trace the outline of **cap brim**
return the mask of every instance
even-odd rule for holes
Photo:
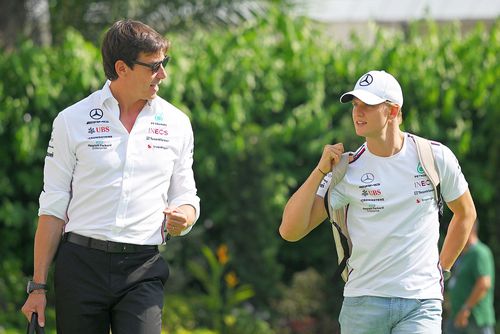
[[[354,90],[343,94],[340,98],[340,102],[345,103],[352,101],[353,97],[356,97],[366,104],[371,105],[376,105],[386,101],[385,99],[381,98],[376,95],[369,92],[365,90]]]

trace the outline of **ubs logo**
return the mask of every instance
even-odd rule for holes
[[[110,127],[108,126],[101,126],[99,127],[92,127],[88,128],[88,132],[89,134],[100,133],[110,132]]]
[[[102,109],[96,108],[94,109],[92,109],[89,113],[89,115],[92,119],[97,120],[101,119],[103,117],[103,113]]]
[[[365,188],[362,192],[362,195],[366,197],[367,196],[369,195],[374,196],[378,196],[382,194],[380,189],[372,189],[366,190]]]
[[[374,181],[374,175],[371,173],[366,173],[362,175],[360,181],[366,184],[371,183]]]
[[[360,86],[366,86],[370,85],[373,81],[373,76],[372,78],[371,74],[366,74],[366,75],[362,77],[359,83]]]

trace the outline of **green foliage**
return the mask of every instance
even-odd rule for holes
[[[199,192],[203,202],[203,218],[214,224],[208,237],[216,243],[227,243],[235,253],[235,268],[244,281],[250,282],[255,289],[257,302],[265,304],[275,290],[267,288],[275,285],[280,279],[282,267],[277,258],[280,241],[277,235],[277,224],[291,188],[295,187],[313,165],[325,142],[331,116],[320,109],[324,98],[324,65],[328,53],[320,48],[320,35],[303,19],[295,21],[272,11],[265,19],[244,26],[237,31],[213,31],[209,39],[204,32],[197,32],[188,42],[178,41],[173,43],[171,76],[180,80],[170,80],[162,94],[171,97],[174,104],[187,111],[192,117],[196,143],[195,166],[199,189],[210,189],[207,193]]]
[[[87,95],[102,84],[99,61],[99,51],[92,45],[84,41],[80,35],[69,30],[63,44],[57,48],[38,48],[29,40],[21,43],[15,53],[0,53],[0,71],[2,79],[0,87],[0,139],[3,144],[0,148],[0,231],[2,238],[0,249],[0,323],[9,323],[17,327],[25,321],[19,311],[25,296],[26,275],[32,274],[33,253],[33,237],[36,226],[38,199],[43,184],[43,161],[50,136],[52,121],[59,111]]]
[[[315,269],[311,268],[294,274],[290,286],[284,288],[283,293],[284,298],[280,299],[276,306],[277,310],[284,316],[289,319],[301,319],[316,315],[324,308],[325,300],[324,290],[326,285],[325,278],[320,275]]]
[[[190,289],[184,286],[168,289],[165,300],[164,322],[166,333],[187,333],[192,330],[203,328],[208,328],[218,334],[227,333],[237,334],[254,333],[272,333],[269,324],[263,320],[256,318],[256,313],[244,308],[242,303],[249,300],[254,294],[252,288],[247,284],[240,284],[238,277],[231,267],[231,257],[227,245],[219,245],[216,255],[208,246],[201,246],[202,259],[191,259],[187,261],[187,268],[192,277],[195,289],[192,285]],[[172,278],[175,284],[177,274],[174,270]]]
[[[210,267],[202,269],[191,261],[189,272],[185,267],[187,260],[200,256],[200,242],[210,247],[225,243],[231,251],[231,265],[241,281],[249,284],[256,295],[249,300],[260,310],[269,310],[272,301],[281,299],[279,281],[288,282],[294,273],[314,266],[328,282],[335,269],[333,241],[327,224],[321,226],[304,239],[294,244],[284,243],[277,234],[283,207],[291,193],[302,183],[319,159],[324,144],[342,141],[348,150],[354,150],[362,141],[354,135],[348,106],[338,103],[341,93],[352,88],[356,79],[368,69],[386,69],[400,79],[405,95],[404,111],[404,129],[443,142],[456,153],[469,183],[482,224],[481,238],[491,246],[500,269],[500,228],[495,223],[500,214],[498,206],[500,182],[498,177],[500,144],[496,127],[500,120],[500,87],[494,83],[500,76],[498,63],[500,20],[488,28],[480,26],[464,34],[458,26],[440,27],[431,22],[414,23],[403,33],[388,33],[378,30],[373,45],[355,37],[350,46],[335,44],[316,26],[306,19],[289,17],[271,8],[266,16],[229,30],[194,31],[192,35],[170,35],[172,62],[168,67],[169,77],[160,94],[191,116],[195,135],[195,171],[202,208],[201,218],[191,235],[172,242],[166,252],[175,267],[186,280],[184,288],[198,292],[200,281],[206,294],[197,299],[187,292],[187,305],[181,300],[167,300],[166,320],[179,322],[178,331],[190,330],[199,325],[189,304],[202,303],[207,310],[217,310],[228,301],[218,301],[224,282],[212,280],[221,273],[214,257],[205,249],[203,255]],[[52,121],[58,112],[104,84],[98,48],[84,41],[79,34],[69,30],[60,46],[42,49],[25,40],[14,53],[0,52],[0,140],[5,144],[0,147],[0,232],[3,241],[0,246],[0,322],[17,328],[22,321],[16,312],[24,301],[23,289],[26,276],[32,273],[32,248],[38,197],[42,187],[43,160],[50,135]],[[330,317],[335,317],[342,294],[331,284],[326,284],[324,293]],[[247,327],[248,313],[237,307],[238,316],[227,310],[219,320],[227,326]],[[234,296],[234,305],[249,297],[242,292],[240,301]],[[180,306],[173,312],[168,305]],[[189,326],[181,327],[184,317]]]
[[[200,327],[199,322],[196,318],[197,314],[197,305],[193,303],[194,299],[186,296],[187,295],[182,295],[168,294],[165,299],[163,317],[163,323],[165,332],[171,334],[216,334],[216,332],[205,328]]]
[[[0,296],[3,296],[0,300],[0,324],[7,324],[11,326],[20,327],[25,323],[25,317],[19,312],[18,304],[10,302],[20,296],[25,296],[25,290],[22,284],[19,284],[19,278],[24,276],[20,269],[21,266],[20,259],[14,258],[12,259],[7,259],[0,261],[0,273],[2,273],[0,280]],[[2,333],[2,327],[0,326],[0,334]]]
[[[280,3],[284,5],[292,1],[286,0],[258,0],[249,2],[245,0],[198,0],[194,1],[178,0],[165,1],[161,0],[102,0],[98,2],[92,1],[68,0],[51,0],[50,13],[52,33],[56,41],[60,40],[62,34],[70,27],[81,31],[86,38],[97,43],[101,40],[102,33],[112,24],[119,19],[128,18],[139,20],[153,26],[161,33],[176,31],[188,31],[194,28],[202,28],[222,26],[229,27],[237,25],[245,21],[259,16],[266,15],[267,8],[273,3]]]
[[[208,268],[198,262],[192,261],[187,261],[188,268],[193,275],[202,285],[205,294],[199,295],[196,302],[206,317],[211,327],[220,333],[239,333],[230,328],[237,321],[231,314],[241,303],[253,297],[254,293],[252,289],[249,285],[245,284],[240,285],[237,277],[235,271],[228,271],[229,257],[228,250],[226,245],[220,245],[217,251],[217,257],[208,246],[203,246],[201,250],[208,265]]]
[[[253,334],[257,333],[262,334],[271,334],[275,333],[274,331],[267,322],[263,320],[256,317],[255,313],[243,308],[238,308],[233,310],[233,312],[225,317],[224,321],[226,325],[226,333],[237,334]]]

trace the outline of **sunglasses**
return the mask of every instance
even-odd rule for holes
[[[160,66],[166,67],[170,59],[170,57],[169,56],[165,56],[165,58],[161,61],[149,64],[134,60],[134,61],[131,62],[134,64],[136,64],[150,68],[151,70],[154,74],[158,72],[160,68]]]

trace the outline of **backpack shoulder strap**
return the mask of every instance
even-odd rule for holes
[[[351,243],[347,229],[346,220],[346,206],[338,209],[333,209],[330,199],[332,188],[336,186],[345,176],[349,162],[349,157],[352,153],[348,152],[343,154],[339,163],[331,170],[331,181],[324,198],[325,207],[330,221],[332,225],[332,231],[337,254],[338,267],[334,277],[341,276],[344,281],[347,281],[348,277],[348,271],[346,266],[347,260],[350,257]]]
[[[435,199],[439,209],[440,214],[442,215],[443,209],[443,203],[442,198],[440,192],[440,180],[438,170],[436,164],[431,142],[426,139],[412,134],[411,136],[415,142],[420,163],[425,173],[429,178],[433,186]]]
[[[342,154],[341,159],[337,165],[332,168],[331,172],[331,180],[327,191],[324,198],[324,203],[327,213],[329,220],[332,221],[332,220],[336,221],[335,216],[339,214],[332,207],[330,201],[331,189],[337,185],[344,177],[347,171],[348,166],[349,162],[349,156],[353,153],[347,152]]]
[[[415,135],[411,135],[415,141],[420,163],[425,173],[429,178],[434,187],[436,198],[438,197],[436,193],[438,184],[440,183],[439,175],[436,167],[435,160],[430,141],[421,137]]]

